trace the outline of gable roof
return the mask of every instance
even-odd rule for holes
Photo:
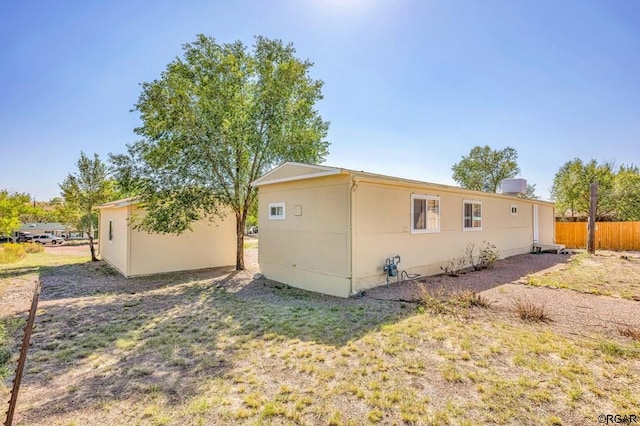
[[[287,162],[273,169],[251,183],[252,186],[257,187],[269,184],[305,179],[328,176],[342,173],[343,169],[334,167],[308,164],[293,162]]]

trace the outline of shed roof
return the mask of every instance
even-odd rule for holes
[[[139,201],[137,197],[128,197],[126,198],[125,198],[105,203],[95,207],[97,209],[111,208],[115,208],[124,207],[130,205],[135,204]]]

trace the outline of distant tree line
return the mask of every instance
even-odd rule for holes
[[[640,221],[640,171],[636,165],[622,165],[616,168],[612,162],[599,163],[593,159],[587,162],[577,158],[565,163],[555,175],[551,192],[551,197],[556,205],[556,209],[567,220],[583,220],[589,216],[590,186],[593,182],[598,182],[598,200],[595,220],[600,221]]]
[[[577,158],[565,163],[555,175],[552,187],[550,191],[551,200],[555,202],[557,212],[566,220],[586,220],[589,214],[590,196],[590,185],[594,182],[598,183],[597,221],[640,221],[640,169],[634,165],[623,165],[616,167],[613,162],[604,162],[600,164],[594,159],[587,162]],[[485,146],[476,146],[457,163],[452,166],[453,179],[465,188],[489,192],[499,192],[502,180],[515,177],[521,172],[517,162],[518,154],[514,148],[508,147],[500,150]],[[539,199],[535,192],[535,185],[528,184],[526,193],[522,194],[522,198]]]
[[[489,146],[475,146],[467,156],[463,156],[461,160],[452,166],[453,178],[461,187],[474,190],[497,193],[501,191],[501,184],[504,179],[514,178],[521,172],[517,161],[518,155],[516,150],[511,147],[507,147],[501,150],[493,149]],[[534,199],[539,199],[535,192],[536,188],[536,184],[527,184],[526,192],[520,195],[521,198]]]

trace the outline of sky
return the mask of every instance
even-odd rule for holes
[[[182,55],[182,44],[193,41],[200,32],[222,43],[240,40],[250,47],[256,34],[293,43],[299,58],[313,61],[312,77],[324,81],[323,96],[317,107],[324,120],[330,121],[328,165],[431,182],[453,184],[451,167],[476,145],[516,148],[522,177],[537,186],[537,194],[547,200],[554,175],[564,163],[575,158],[640,165],[640,2],[633,0],[602,1],[580,0],[547,1],[491,0],[371,0],[99,1],[0,1],[0,189],[28,193],[40,202],[60,195],[59,184],[74,171],[81,151],[107,160],[108,153],[121,153],[138,138],[133,129],[140,124],[138,113],[131,111],[140,94],[140,83],[156,80],[169,62]]]

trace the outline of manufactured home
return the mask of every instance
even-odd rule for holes
[[[554,205],[548,202],[525,199],[509,195],[473,191],[452,186],[417,181],[333,167],[288,162],[279,166],[252,183],[259,189],[259,213],[260,235],[259,263],[261,272],[265,277],[299,288],[342,297],[353,295],[363,290],[385,284],[388,274],[384,271],[390,260],[399,255],[398,269],[410,274],[433,275],[442,272],[440,268],[450,259],[462,257],[468,243],[479,245],[486,241],[496,246],[502,258],[530,252],[535,245],[552,244],[554,240]]]
[[[118,270],[126,277],[234,265],[236,260],[236,240],[235,217],[231,213],[222,218],[217,218],[213,221],[199,221],[194,223],[191,231],[186,231],[179,235],[150,233],[133,229],[130,225],[130,219],[136,215],[143,215],[144,211],[133,197],[104,204],[99,207],[99,253],[102,259]]]

